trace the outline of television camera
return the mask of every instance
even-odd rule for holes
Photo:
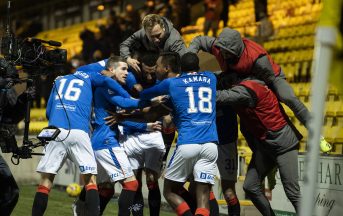
[[[11,30],[10,10],[11,6],[11,1],[7,0],[7,20],[5,33],[1,39],[0,72],[0,126],[2,123],[2,118],[3,112],[7,103],[6,91],[13,87],[15,85],[21,83],[26,83],[27,88],[32,86],[35,78],[43,74],[47,74],[66,63],[67,57],[67,50],[58,48],[62,45],[60,42],[49,40],[49,41],[36,38],[30,38],[20,39],[15,37]],[[34,148],[45,145],[47,142],[56,138],[59,132],[58,128],[45,128],[38,136],[39,142],[33,143],[28,137],[30,117],[30,110],[32,98],[28,97],[26,103],[26,110],[24,122],[25,122],[23,144],[22,146],[18,147],[13,131],[7,129],[1,126],[0,129],[0,145],[3,153],[13,153],[12,159],[12,163],[19,164],[19,158],[30,158],[34,155],[42,155],[38,153],[33,153]],[[20,67],[27,74],[27,78],[19,78],[18,67]]]

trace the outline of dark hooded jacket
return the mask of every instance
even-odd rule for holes
[[[120,44],[120,56],[124,57],[125,59],[132,55],[136,51],[155,51],[159,53],[162,52],[176,52],[180,54],[180,56],[184,54],[186,50],[186,47],[182,38],[179,32],[174,28],[172,23],[166,18],[162,17],[165,27],[165,34],[163,39],[159,46],[155,46],[152,42],[150,42],[143,27],[133,34],[127,39]]]

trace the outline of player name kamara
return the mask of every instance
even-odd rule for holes
[[[203,76],[194,76],[190,77],[183,79],[183,82],[186,84],[194,82],[204,82],[208,84],[210,84],[211,80],[210,78]]]

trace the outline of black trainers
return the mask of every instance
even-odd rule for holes
[[[72,205],[73,216],[83,216],[87,215],[85,213],[85,202],[80,200],[81,199],[76,198],[78,199],[75,199],[73,204]]]

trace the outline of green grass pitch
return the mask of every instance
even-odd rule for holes
[[[73,202],[74,198],[68,196],[66,192],[63,190],[56,189],[52,189],[49,196],[48,206],[44,216],[59,216],[72,215],[72,211],[71,206]],[[34,197],[35,196],[36,186],[24,186],[20,185],[20,195],[19,200],[11,216],[18,216],[31,215],[31,211]],[[106,209],[103,215],[106,216],[112,216],[118,214],[118,204],[115,200],[111,200]],[[171,216],[176,214],[170,212],[161,212],[161,216]],[[147,207],[144,210],[144,215],[149,215],[149,211]]]

